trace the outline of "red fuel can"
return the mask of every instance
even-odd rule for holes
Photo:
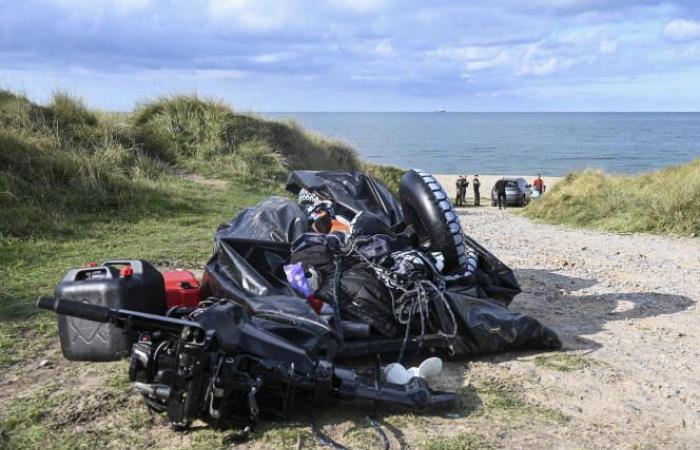
[[[184,270],[176,270],[162,273],[165,284],[166,304],[168,309],[175,306],[188,307],[195,307],[201,302],[201,291],[200,284],[192,272]]]

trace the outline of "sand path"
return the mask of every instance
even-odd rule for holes
[[[486,421],[479,431],[487,436],[491,444],[512,448],[697,448],[700,441],[700,331],[697,304],[700,299],[700,240],[635,234],[627,235],[569,229],[564,227],[535,224],[522,217],[490,207],[460,209],[464,230],[514,269],[524,289],[512,304],[512,308],[537,317],[561,333],[566,354],[580,356],[583,367],[566,372],[536,364],[536,355],[510,354],[488,357],[465,364],[464,381],[496,376],[515,379],[522,384],[526,400],[560,411],[570,418],[564,423],[545,425],[537,421],[527,422],[505,429],[492,421]],[[456,380],[448,378],[464,368],[464,364],[452,363],[442,383],[453,386]]]

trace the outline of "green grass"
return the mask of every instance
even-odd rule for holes
[[[367,163],[363,163],[361,169],[367,174],[382,181],[393,193],[397,194],[399,190],[400,180],[405,170],[391,166]]]
[[[49,449],[138,448],[146,448],[157,444],[156,437],[143,431],[153,425],[146,410],[138,398],[120,387],[116,387],[108,383],[101,384],[99,388],[83,389],[76,387],[67,390],[59,383],[50,380],[48,384],[28,390],[29,394],[19,395],[5,402],[0,413],[0,448],[18,450],[42,448]],[[103,379],[107,370],[101,367],[93,376]]]
[[[470,431],[466,431],[455,436],[435,438],[423,441],[420,445],[419,448],[423,450],[472,450],[493,448],[478,435]]]
[[[152,211],[134,217],[126,213],[111,211],[87,214],[76,220],[75,225],[78,230],[63,237],[53,235],[27,238],[6,237],[0,241],[0,279],[4,280],[0,296],[0,368],[27,358],[45,346],[46,342],[36,336],[55,336],[55,317],[48,313],[40,314],[33,304],[38,295],[51,294],[54,287],[68,268],[82,265],[86,262],[128,257],[147,259],[157,265],[194,268],[202,265],[210,255],[213,233],[219,223],[229,220],[240,208],[256,203],[274,191],[278,186],[268,188],[232,183],[219,189],[215,189],[172,177],[165,177],[159,181],[171,196],[178,199],[178,211],[168,211],[168,203],[152,205]],[[18,336],[23,344],[18,345]]]
[[[560,411],[538,404],[526,401],[520,385],[508,380],[482,380],[474,386],[468,386],[459,391],[465,409],[465,413],[511,420],[524,418],[549,423],[562,424],[568,422],[571,418]]]
[[[607,175],[599,171],[590,170],[568,175],[553,187],[542,199],[532,202],[522,213],[530,218],[550,223],[595,228],[617,232],[638,232],[661,233],[700,237],[700,158],[688,163],[634,176]]]

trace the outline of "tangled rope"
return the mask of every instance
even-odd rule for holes
[[[447,330],[440,327],[432,334],[450,339],[457,336],[458,328],[458,323],[449,301],[445,295],[445,279],[430,260],[422,253],[414,250],[392,253],[392,259],[404,265],[404,271],[398,272],[393,268],[388,268],[374,262],[361,253],[357,248],[358,242],[370,240],[352,239],[344,255],[346,257],[356,256],[370,267],[381,281],[386,285],[391,296],[392,310],[396,321],[405,327],[405,332],[398,359],[401,363],[411,332],[411,325],[417,315],[419,319],[420,329],[417,338],[420,346],[428,335],[426,324],[430,324],[431,314],[431,305],[437,307],[438,301],[447,312],[450,324]],[[429,269],[430,274],[422,273],[417,269]]]

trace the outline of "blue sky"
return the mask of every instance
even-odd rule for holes
[[[22,91],[36,100],[46,100],[55,89],[65,89],[83,95],[90,105],[110,109],[131,109],[138,100],[176,92],[195,92],[225,100],[239,110],[276,111],[512,111],[700,111],[700,1],[553,0],[456,1],[372,0],[287,1],[267,0],[0,0],[0,86]]]

